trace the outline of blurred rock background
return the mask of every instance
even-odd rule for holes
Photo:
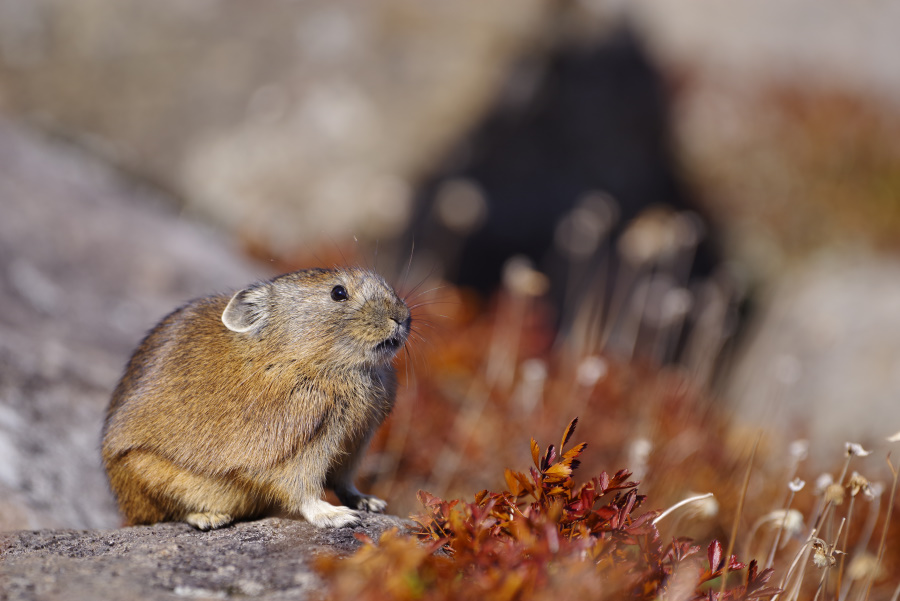
[[[886,0],[851,6],[832,0],[688,3],[524,0],[424,2],[410,0],[271,2],[0,0],[0,499],[0,528],[111,526],[118,522],[97,463],[97,437],[106,401],[129,351],[147,328],[182,300],[338,255],[373,257],[385,271],[401,274],[415,239],[412,283],[434,273],[490,293],[510,256],[522,253],[547,274],[561,327],[582,344],[682,365],[717,388],[743,419],[786,426],[787,436],[808,436],[828,450],[850,438],[871,445],[900,429],[900,73],[899,8]],[[599,320],[599,340],[583,334]],[[682,320],[699,336],[681,334]],[[738,331],[729,352],[718,351]]]
[[[0,122],[0,196],[3,208],[0,223],[0,260],[3,268],[0,294],[0,529],[51,527],[111,527],[120,523],[98,462],[99,430],[107,400],[130,351],[146,330],[185,299],[235,287],[268,274],[264,268],[253,266],[220,236],[199,225],[178,218],[159,195],[123,177],[101,161],[70,146],[4,121]]]

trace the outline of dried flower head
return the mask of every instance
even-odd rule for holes
[[[820,539],[816,539],[813,543],[813,562],[816,567],[821,568],[830,568],[835,566],[836,562],[833,551],[829,552],[828,546]]]
[[[883,569],[879,569],[879,563],[876,556],[868,552],[864,552],[854,556],[847,568],[847,577],[851,580],[865,580],[874,575],[876,579],[882,575]]]
[[[605,195],[594,193],[583,197],[573,209],[563,216],[556,226],[554,234],[554,243],[557,249],[567,256],[574,259],[583,259],[591,256],[608,234],[616,218],[616,213],[613,200]]]
[[[651,441],[644,437],[637,437],[628,444],[628,457],[630,462],[641,464],[646,464],[653,449],[653,445]]]
[[[789,454],[798,461],[802,461],[806,459],[808,455],[809,445],[809,441],[804,439],[799,439],[792,442],[789,446]]]
[[[824,473],[817,477],[815,485],[815,493],[819,495],[823,494],[828,487],[833,484],[834,480],[832,475],[828,473]]]
[[[683,220],[673,210],[657,206],[646,210],[632,220],[617,242],[617,249],[621,256],[632,265],[639,265],[673,256],[674,253],[685,246],[696,244],[702,234],[698,229],[690,230],[696,222]]]
[[[588,388],[593,387],[597,382],[605,377],[608,371],[608,364],[602,357],[591,355],[581,360],[578,366],[576,374],[576,380],[579,385]]]
[[[711,494],[707,495],[702,495],[699,493],[690,493],[689,496],[693,497],[697,497],[697,500],[691,503],[686,510],[686,515],[702,518],[711,518],[717,515],[719,511],[719,504],[715,497]]]
[[[685,288],[679,287],[668,289],[664,294],[661,309],[661,325],[671,325],[684,318],[690,311],[694,304],[694,300],[690,291]]]
[[[549,281],[544,274],[534,269],[532,262],[526,257],[522,255],[517,255],[506,261],[503,270],[503,282],[505,287],[515,294],[522,296],[540,296],[547,292]]]
[[[839,505],[843,503],[844,497],[844,487],[837,483],[833,483],[826,488],[824,492],[824,498],[826,502],[832,503],[835,505]]]
[[[773,528],[783,528],[784,532],[791,536],[798,534],[804,530],[804,521],[802,513],[798,510],[794,509],[787,510],[781,509],[771,511],[762,519]]]
[[[439,219],[450,230],[464,236],[475,232],[484,224],[488,213],[487,202],[484,190],[475,180],[464,178],[454,178],[446,181],[440,185],[436,192],[435,205]]]
[[[546,363],[540,359],[533,358],[523,361],[519,368],[520,374],[520,380],[512,396],[518,404],[520,409],[529,414],[541,401],[545,384],[548,374]]]
[[[801,491],[805,486],[805,481],[798,478],[794,478],[788,485],[790,490],[795,493]]]
[[[880,497],[883,492],[885,487],[882,482],[870,482],[868,488],[863,492],[867,500],[872,501]]]
[[[866,492],[869,488],[869,483],[867,479],[856,471],[854,471],[851,476],[848,482],[847,487],[850,491],[851,496],[856,497],[861,491]]]
[[[845,451],[847,456],[854,456],[863,457],[872,453],[864,449],[860,444],[856,443],[847,442],[845,445]]]

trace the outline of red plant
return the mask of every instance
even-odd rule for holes
[[[696,556],[701,548],[682,538],[663,545],[653,521],[658,511],[638,511],[645,501],[626,469],[610,476],[605,472],[576,488],[573,475],[586,444],[579,444],[563,452],[577,425],[577,418],[566,427],[558,450],[551,444],[543,454],[535,440],[531,441],[533,465],[528,474],[506,470],[507,491],[497,492],[480,491],[471,503],[458,500],[447,501],[420,490],[419,499],[427,513],[414,519],[417,525],[412,534],[386,533],[376,546],[370,541],[354,556],[346,560],[327,559],[320,563],[335,598],[352,596],[362,599],[535,599],[539,598],[658,599],[678,589],[678,598],[738,601],[762,599],[779,591],[766,585],[774,570],[757,571],[756,561],[750,563],[744,583],[721,591],[717,585],[727,565],[719,541],[709,543],[706,563]],[[726,561],[730,575],[747,567],[733,556]]]

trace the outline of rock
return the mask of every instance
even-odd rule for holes
[[[900,311],[900,260],[846,247],[839,252],[825,253],[801,265],[774,284],[765,296],[765,307],[751,327],[748,343],[739,359],[727,393],[743,422],[762,426],[768,431],[779,431],[786,439],[811,438],[810,458],[819,466],[831,467],[840,461],[846,441],[862,443],[867,449],[886,447],[885,438],[900,431]]]
[[[121,523],[100,466],[99,439],[105,406],[129,355],[146,331],[176,306],[193,297],[238,287],[270,274],[264,269],[250,264],[216,234],[176,214],[164,195],[134,184],[85,153],[0,120],[0,370],[0,529],[113,527]]]
[[[728,253],[750,267],[751,275],[761,280],[781,277],[792,260],[837,244],[857,243],[861,239],[895,251],[900,212],[896,211],[900,157],[895,141],[900,133],[900,74],[890,58],[900,53],[900,9],[892,2],[874,2],[858,8],[836,0],[768,0],[732,3],[698,2],[685,6],[652,0],[638,0],[626,9],[671,85],[673,123],[680,160],[712,216],[724,226]]]
[[[900,54],[900,5],[880,1],[857,7],[835,0],[767,0],[730,3],[639,0],[626,7],[650,52],[671,83],[673,123],[681,160],[702,201],[722,229],[726,254],[740,262],[750,288],[760,290],[746,343],[730,375],[724,374],[726,395],[737,405],[739,418],[813,440],[811,455],[827,464],[838,461],[846,440],[875,443],[900,430],[900,342],[898,249],[900,182],[900,72],[891,58]]]
[[[862,94],[900,98],[900,75],[892,59],[898,48],[896,29],[900,22],[900,7],[890,2],[877,2],[854,8],[838,0],[767,0],[724,4],[708,1],[682,6],[659,0],[639,0],[628,4],[626,12],[651,44],[660,60],[672,69],[688,69],[707,79],[727,80],[746,89],[768,81],[793,81],[795,85],[834,87],[857,90]]]
[[[433,5],[408,0],[273,2],[263,10],[239,0],[215,0],[185,4],[177,0],[160,0],[150,10],[142,0],[100,0],[78,6],[60,0],[0,0],[0,108],[88,145],[112,161],[177,193],[186,204],[270,250],[312,250],[318,241],[328,242],[355,234],[364,239],[383,238],[399,231],[406,222],[411,182],[470,123],[489,100],[510,59],[534,38],[552,4],[544,0],[471,0]]]
[[[362,533],[375,540],[387,529],[406,527],[406,522],[392,516],[364,514],[362,526],[338,529],[318,529],[303,521],[275,518],[239,523],[219,530],[200,532],[183,523],[170,523],[113,530],[57,530],[23,531],[0,534],[0,580],[3,600],[64,599],[71,601],[96,601],[130,599],[147,600],[249,598],[271,600],[296,600],[314,597],[320,582],[311,567],[316,557],[328,553],[348,556],[362,544],[353,536]]]

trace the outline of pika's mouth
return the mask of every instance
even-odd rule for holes
[[[404,341],[403,337],[396,333],[395,335],[382,341],[375,346],[375,351],[378,352],[395,353],[403,345]]]

